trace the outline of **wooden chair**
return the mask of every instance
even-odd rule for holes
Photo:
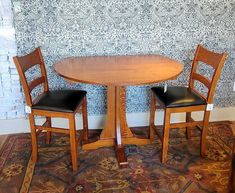
[[[82,139],[87,140],[88,136],[87,106],[86,91],[78,90],[59,90],[49,91],[47,76],[44,62],[43,57],[41,53],[40,48],[36,48],[34,51],[27,55],[21,57],[17,56],[13,57],[14,62],[18,71],[24,92],[26,100],[26,104],[28,109],[30,125],[31,129],[32,147],[32,159],[35,163],[37,160],[37,133],[43,130],[47,130],[46,137],[46,143],[50,144],[51,132],[55,132],[69,134],[70,138],[70,143],[72,163],[72,168],[75,172],[78,166],[77,161],[77,145]],[[75,114],[80,108],[82,106],[83,128],[79,137],[76,142]],[[69,129],[52,127],[51,120],[52,117],[56,117],[67,118],[69,121]],[[30,82],[27,79],[25,72],[38,64],[40,68],[40,75]],[[42,93],[38,95],[34,100],[32,97],[32,91],[41,84],[43,86]],[[34,117],[36,116],[45,116],[47,121],[42,125],[36,125]]]
[[[165,163],[167,159],[168,144],[169,136],[169,130],[172,128],[186,128],[187,139],[191,137],[190,127],[198,126],[202,126],[201,131],[202,131],[201,140],[201,155],[204,156],[206,155],[206,141],[207,129],[209,120],[211,103],[213,103],[213,97],[217,82],[221,73],[221,71],[227,57],[226,53],[221,54],[212,52],[206,49],[200,45],[198,45],[194,58],[191,71],[189,83],[189,87],[184,87],[180,86],[176,87],[172,86],[167,87],[167,90],[162,86],[152,88],[152,98],[150,114],[150,139],[153,140],[155,132],[159,135],[162,143],[162,152],[161,159],[162,163]],[[155,120],[156,102],[160,104],[159,108],[163,108],[165,113],[164,117],[163,132],[163,136],[155,129],[154,120]],[[211,80],[202,75],[197,72],[197,68],[200,61],[206,64],[211,66],[214,70]],[[186,112],[186,123],[180,123],[170,124],[170,117],[172,113],[181,113]],[[195,81],[198,81],[204,85],[208,88],[207,96],[205,96],[200,92],[195,89]],[[204,111],[204,116],[202,121],[194,121],[191,116],[192,111]]]

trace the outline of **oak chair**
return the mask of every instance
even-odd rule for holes
[[[44,130],[46,131],[46,143],[49,144],[50,143],[51,133],[54,132],[60,133],[69,134],[70,138],[71,157],[72,163],[72,167],[73,171],[76,171],[78,167],[77,158],[77,146],[81,141],[83,139],[87,141],[88,137],[87,104],[86,95],[86,91],[78,90],[57,90],[51,91],[49,90],[48,81],[47,77],[46,70],[43,58],[40,48],[36,48],[35,50],[27,55],[21,57],[17,56],[13,57],[14,62],[18,71],[24,92],[26,100],[26,104],[28,109],[31,132],[32,144],[32,161],[36,162],[38,149],[37,144],[37,134]],[[77,140],[76,138],[75,113],[82,108],[83,125],[83,129]],[[67,118],[69,121],[69,129],[63,128],[57,128],[52,126],[51,119],[53,117]],[[40,72],[38,76],[31,81],[27,80],[26,72],[33,67],[37,66],[38,64],[40,68]],[[35,122],[35,116],[42,116],[46,118],[45,123],[41,125],[37,125]],[[32,94],[34,89],[40,86],[44,86],[42,88],[42,92],[38,94],[33,98]],[[33,69],[33,73],[37,72]]]
[[[186,128],[186,133],[188,140],[191,136],[190,127],[195,127],[193,126],[201,127],[201,156],[205,157],[206,153],[206,141],[207,129],[209,120],[210,112],[212,106],[214,93],[218,79],[219,79],[221,72],[223,66],[227,57],[226,53],[218,54],[220,53],[215,53],[206,49],[200,45],[198,45],[195,54],[194,59],[192,63],[192,67],[188,87],[176,86],[172,86],[166,87],[162,86],[156,87],[151,88],[152,92],[152,97],[150,113],[150,130],[149,136],[152,141],[155,133],[159,136],[162,143],[161,163],[165,163],[167,159],[168,144],[169,138],[169,130],[173,128]],[[157,108],[164,108],[164,116],[163,131],[162,135],[157,129],[156,131],[154,123],[155,117],[155,112]],[[213,74],[211,79],[207,78],[196,71],[201,61],[204,64],[213,69]],[[170,123],[170,118],[172,113],[181,113],[186,111],[186,122],[180,123]],[[204,116],[202,121],[194,121],[190,113],[194,111],[204,111]],[[195,85],[197,81],[209,89],[206,94],[201,92],[196,89]],[[160,106],[157,106],[156,103],[157,102]]]

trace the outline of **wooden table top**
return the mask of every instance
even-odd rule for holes
[[[66,58],[56,63],[54,67],[57,73],[64,77],[64,78],[78,82],[93,84],[98,84],[110,86],[111,85],[118,86],[137,85],[150,84],[167,80],[172,79],[176,77],[181,73],[183,69],[183,65],[175,60],[163,56],[157,55],[136,55],[130,56],[103,56],[81,57],[74,57]]]

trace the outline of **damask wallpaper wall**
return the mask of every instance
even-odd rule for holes
[[[175,80],[170,82],[174,84],[187,84],[188,76],[190,72],[191,62],[197,44],[202,44],[208,48],[220,52],[225,51],[229,53],[229,58],[225,65],[223,72],[218,84],[215,99],[215,105],[220,107],[235,106],[235,95],[232,89],[235,78],[235,0],[85,0],[81,1],[73,0],[69,1],[63,0],[20,0],[21,12],[14,12],[14,23],[16,31],[16,35],[18,54],[24,54],[30,51],[36,47],[41,46],[47,66],[49,80],[49,84],[52,89],[68,87],[71,88],[81,88],[88,91],[89,114],[101,114],[105,112],[106,96],[106,88],[101,86],[94,86],[86,84],[69,84],[56,74],[53,68],[53,64],[60,59],[69,56],[102,55],[114,55],[147,54],[151,53],[162,54],[174,58],[184,63],[184,72]],[[144,86],[129,87],[127,93],[127,112],[143,112],[149,110],[149,87],[152,85]]]

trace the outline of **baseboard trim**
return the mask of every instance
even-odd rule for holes
[[[24,118],[20,119],[18,119],[0,120],[0,124],[1,126],[0,131],[0,135],[8,134],[21,133],[25,133],[30,132],[28,119]],[[235,107],[229,107],[225,108],[216,108],[211,112],[210,121],[235,121]],[[142,113],[127,113],[127,120],[128,124],[130,127],[141,126],[147,126],[149,123],[149,112],[144,112]],[[105,124],[105,115],[98,115],[96,116],[89,116],[88,121],[89,125],[89,129],[92,129],[103,128]],[[56,118],[52,120],[53,125],[57,127],[67,127],[69,122],[65,119]],[[185,120],[185,116],[184,113],[178,113],[171,116],[171,122],[181,122]],[[163,111],[159,111],[156,113],[156,117],[155,124],[158,125],[162,125],[163,119]],[[79,116],[76,116],[76,121],[77,129],[81,129],[82,127],[82,120],[81,115],[77,115]],[[203,113],[201,112],[196,112],[192,115],[194,119],[199,120],[202,118]],[[38,120],[37,118],[37,123],[41,123],[44,119],[40,118]]]

